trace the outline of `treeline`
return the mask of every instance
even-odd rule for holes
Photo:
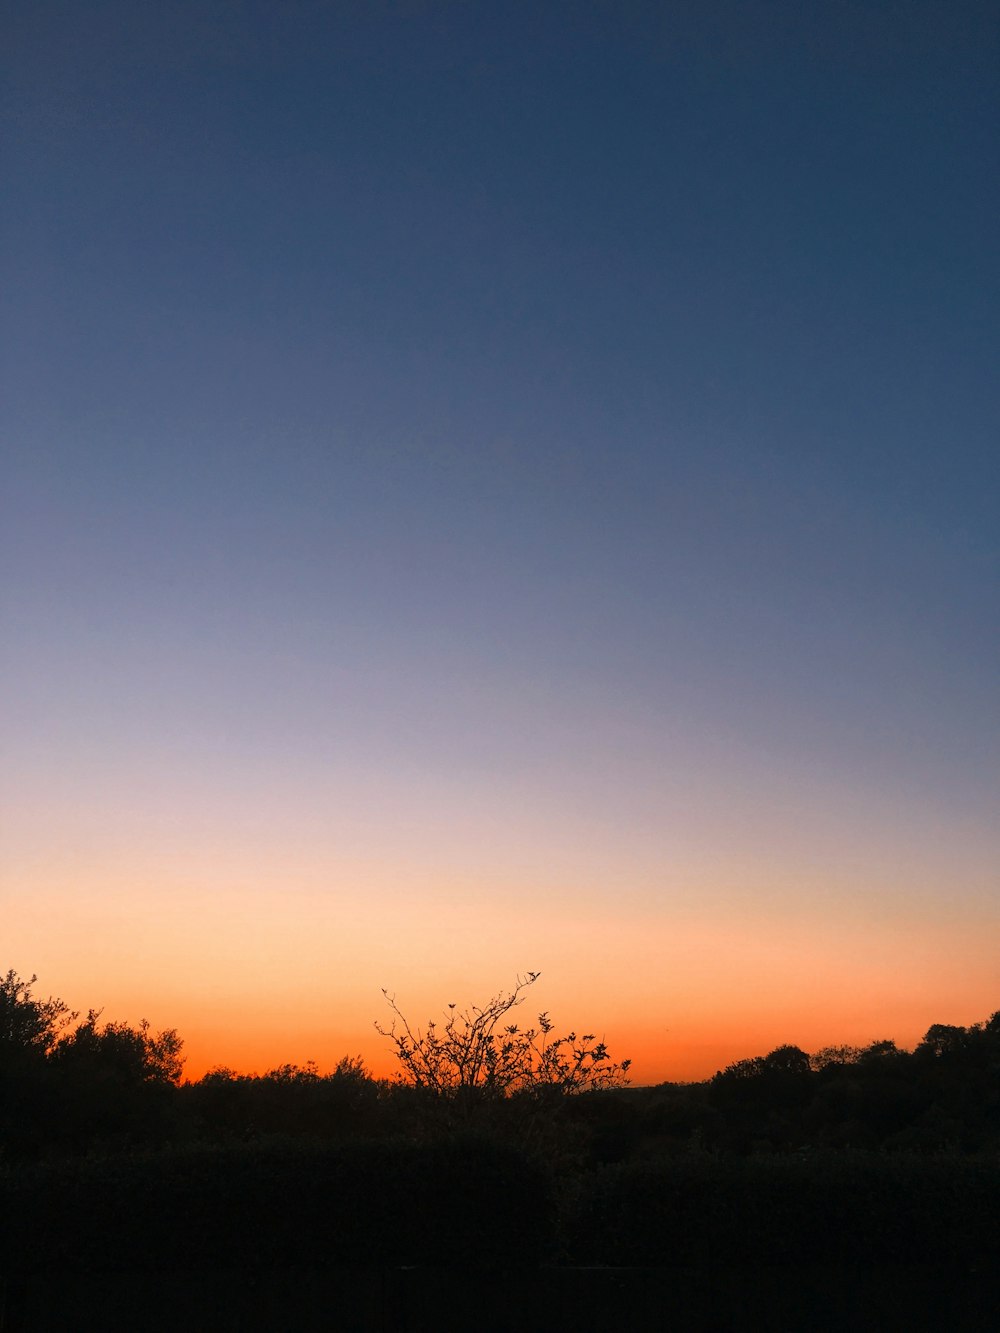
[[[285,1065],[258,1076],[219,1068],[192,1082],[183,1082],[182,1043],[177,1032],[102,1020],[94,1009],[81,1021],[61,1000],[36,998],[33,984],[10,972],[0,980],[0,1150],[5,1158],[49,1158],[171,1144],[232,1144],[276,1136],[328,1142],[428,1138],[443,1133],[474,1131],[534,1146],[560,1162],[578,1167],[702,1152],[741,1156],[840,1149],[971,1154],[1000,1153],[1000,1013],[970,1027],[934,1024],[913,1052],[881,1040],[864,1048],[830,1047],[811,1055],[792,1045],[730,1065],[705,1082],[636,1088],[593,1082],[593,1090],[579,1093],[579,1075],[553,1077],[550,1041],[545,1068],[524,1058],[526,1032],[518,1032],[519,1081],[499,1084],[484,1074],[466,1082],[439,1076],[434,1086],[405,1065],[399,1080],[374,1079],[359,1058],[343,1058],[333,1071],[322,1075],[315,1066]],[[450,1069],[469,1069],[463,1052],[471,1042],[463,1029],[460,1054],[450,1053]],[[603,1046],[590,1078],[608,1078]]]
[[[758,1265],[944,1263],[983,1269],[1000,1261],[1000,1014],[970,1027],[935,1025],[912,1053],[882,1041],[863,1049],[833,1048],[810,1055],[791,1045],[730,1066],[703,1083],[624,1088],[602,1045],[571,1034],[550,1051],[551,1024],[521,1032],[510,1023],[483,1034],[482,1015],[499,1012],[504,1023],[518,991],[429,1037],[438,1082],[374,1079],[359,1058],[342,1060],[331,1073],[289,1064],[257,1076],[219,1069],[184,1083],[178,1034],[74,1015],[58,1000],[37,1000],[31,986],[9,972],[0,994],[0,1274],[243,1267],[440,1264]],[[487,1055],[467,1083],[469,1039]],[[588,1091],[573,1091],[590,1065],[599,1081]]]
[[[866,1047],[832,1046],[811,1055],[785,1044],[766,1055],[734,1063],[705,1083],[652,1089],[645,1093],[650,1130],[655,1123],[665,1145],[697,1144],[712,1150],[738,1154],[843,1149],[918,1152],[995,1153],[1000,1151],[1000,1012],[986,1021],[966,1027],[935,1023],[912,1052],[898,1048],[892,1040],[877,1041]]]
[[[290,1065],[253,1077],[219,1069],[176,1089],[173,1132],[189,1140],[229,1142],[275,1135],[328,1140],[365,1138],[428,1137],[457,1130],[476,1130],[538,1146],[557,1160],[583,1167],[630,1160],[646,1161],[699,1152],[738,1156],[848,1150],[975,1155],[1000,1152],[1000,1014],[970,1027],[934,1025],[912,1053],[883,1040],[863,1049],[840,1047],[809,1055],[791,1045],[732,1065],[705,1082],[597,1090],[573,1096],[541,1087],[500,1098],[475,1088],[443,1092],[370,1077],[360,1059],[344,1059],[331,1074]]]

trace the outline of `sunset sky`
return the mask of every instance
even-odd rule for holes
[[[3,23],[2,388],[0,961],[76,1007],[180,1029],[192,1078],[216,1063],[247,1070],[358,1053],[386,1074],[383,986],[419,1021],[542,973],[525,1009],[604,1037],[641,1082],[695,1078],[782,1043],[916,1042],[932,1022],[973,1023],[1000,1008],[1000,712],[998,704],[1000,41],[994,4],[692,0],[688,3],[378,3],[39,0],[9,7]]]

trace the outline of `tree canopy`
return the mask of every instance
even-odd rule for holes
[[[45,1000],[35,998],[32,988],[38,979],[34,974],[25,981],[11,968],[0,981],[0,1069],[35,1058],[43,1058],[52,1052],[65,1030],[78,1017],[62,999],[51,997]]]

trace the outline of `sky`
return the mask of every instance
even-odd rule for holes
[[[192,1077],[217,1064],[248,1071],[360,1053],[377,1073],[390,1073],[383,986],[415,1021],[513,987],[518,973],[541,972],[525,1009],[603,1037],[640,1082],[693,1079],[780,1044],[916,1043],[932,1022],[974,1023],[1000,1008],[998,613],[999,24],[992,4],[968,2],[451,3],[37,2],[7,8],[2,57],[0,647],[0,961],[80,1009],[181,1031]]]

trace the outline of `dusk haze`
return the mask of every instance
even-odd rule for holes
[[[779,1046],[916,1045],[932,1023],[973,1025],[1000,1008],[1000,711],[998,705],[1000,30],[995,7],[975,0],[633,3],[273,3],[32,0],[3,17],[0,468],[0,962],[76,1009],[180,1033],[187,1077],[358,1057],[379,1077],[395,1073],[383,987],[420,1023],[538,976],[524,1009],[602,1039],[636,1085],[693,1081]]]

